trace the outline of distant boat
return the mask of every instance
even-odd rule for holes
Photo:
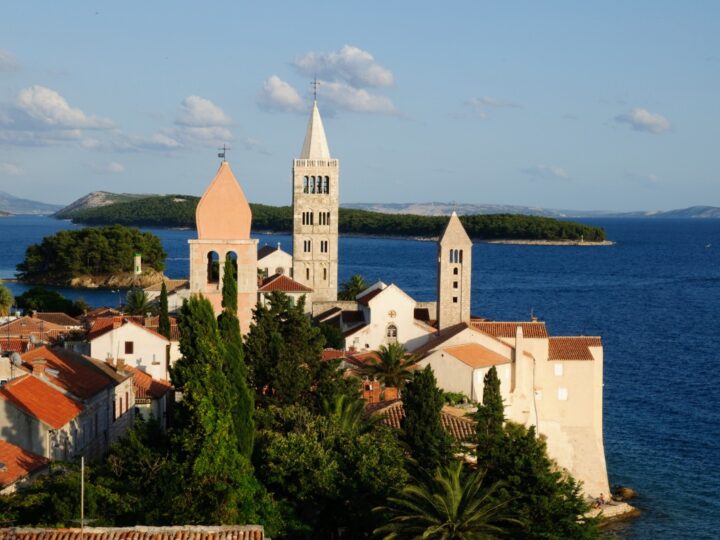
[[[710,243],[706,245],[705,248],[709,248],[713,245]]]

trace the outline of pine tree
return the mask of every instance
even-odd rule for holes
[[[502,443],[504,420],[504,407],[500,387],[500,381],[498,377],[496,368],[494,366],[489,369],[484,378],[483,397],[482,404],[479,404],[475,417],[477,421],[478,456],[481,461],[489,460],[491,455]]]
[[[252,454],[255,428],[253,416],[254,408],[254,399],[247,383],[247,370],[244,360],[244,355],[242,339],[237,311],[237,293],[236,266],[231,257],[225,259],[222,294],[222,304],[223,310],[218,319],[218,325],[221,338],[225,346],[225,356],[223,370],[232,387],[233,393],[233,421],[238,442],[241,453],[248,457]]]
[[[165,283],[163,280],[159,300],[159,311],[158,332],[170,340],[170,322],[168,310],[168,297],[167,288]]]
[[[406,385],[402,395],[405,415],[401,423],[405,440],[419,466],[426,469],[431,470],[447,464],[452,455],[452,443],[449,436],[442,426],[441,421],[441,412],[443,405],[442,391],[437,387],[436,380],[430,366],[426,366],[425,369],[416,371],[413,377]]]

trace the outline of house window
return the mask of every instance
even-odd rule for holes
[[[397,341],[397,327],[393,324],[391,324],[387,326],[386,335],[388,343],[396,343]]]
[[[568,399],[568,392],[567,388],[561,387],[562,388],[558,388],[557,394],[558,396],[558,400],[564,401]]]
[[[453,288],[457,289],[458,287],[458,283],[459,282],[455,281],[453,283]]]
[[[556,363],[554,366],[554,372],[555,376],[559,376],[558,377],[563,375],[563,364],[559,363]]]
[[[127,354],[134,354],[134,342],[130,341],[126,341],[124,344],[124,353]]]

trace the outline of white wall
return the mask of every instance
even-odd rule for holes
[[[90,356],[100,360],[104,360],[109,357],[125,359],[125,363],[141,370],[158,379],[168,380],[168,373],[166,367],[166,347],[170,344],[168,340],[136,324],[127,323],[122,326],[106,333],[90,341]],[[133,354],[125,354],[125,342],[133,342]]]

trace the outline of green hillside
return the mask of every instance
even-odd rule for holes
[[[94,208],[80,209],[67,215],[73,222],[91,225],[119,224],[129,226],[168,227],[184,227],[193,228],[195,224],[195,208],[200,198],[180,195],[156,196]],[[605,233],[603,229],[573,222],[544,217],[504,214],[462,216],[461,220],[470,236],[476,239],[554,240],[579,240],[582,236],[585,241],[600,241],[605,239]],[[364,235],[383,235],[403,237],[435,237],[441,234],[447,222],[447,216],[423,216],[403,214],[390,214],[354,209],[340,208],[340,233]],[[288,232],[292,230],[292,211],[290,206],[278,207],[252,203],[253,229],[257,231]]]

